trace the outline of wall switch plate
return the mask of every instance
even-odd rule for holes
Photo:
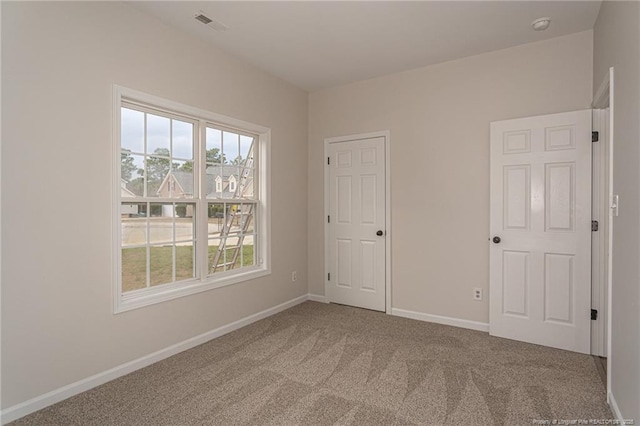
[[[483,297],[483,292],[482,288],[474,288],[473,299],[477,301],[481,301]]]
[[[297,281],[297,271],[292,271],[291,276],[291,281],[293,282]]]

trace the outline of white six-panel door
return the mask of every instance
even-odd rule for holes
[[[529,342],[584,353],[590,353],[591,237],[591,110],[580,111],[503,121],[491,123],[490,254],[490,331],[491,335]]]
[[[329,245],[328,252],[329,260],[328,301],[375,310],[385,311],[385,221],[385,137],[330,143],[328,153],[330,159],[329,170]]]

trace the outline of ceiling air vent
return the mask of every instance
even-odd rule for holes
[[[195,19],[205,24],[208,24],[212,22],[212,19],[209,18],[200,12],[195,14]]]
[[[228,31],[229,27],[222,23],[214,19],[212,19],[205,15],[203,11],[198,11],[200,12],[195,13],[194,18],[198,21],[217,31],[223,32],[224,31]]]

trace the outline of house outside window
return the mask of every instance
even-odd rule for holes
[[[118,164],[114,174],[119,190],[114,191],[118,234],[114,245],[117,258],[114,309],[116,313],[270,274],[269,259],[268,159],[270,131],[266,128],[179,104],[139,92],[116,86],[114,90],[115,137],[114,152]]]

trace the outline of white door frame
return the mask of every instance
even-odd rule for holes
[[[385,226],[386,230],[385,247],[385,313],[391,314],[392,301],[391,300],[391,239],[392,235],[391,228],[391,191],[390,168],[390,131],[379,131],[374,132],[327,138],[324,139],[324,219],[324,249],[325,265],[324,269],[325,295],[325,301],[329,304],[329,285],[328,274],[330,270],[329,259],[329,224],[327,220],[330,210],[330,178],[328,165],[326,160],[329,156],[329,145],[335,143],[346,142],[380,137],[384,138],[385,150]]]
[[[607,326],[607,278],[606,257],[607,243],[606,238],[609,220],[607,204],[608,194],[606,170],[607,152],[607,146],[608,138],[606,133],[607,125],[607,114],[605,109],[594,109],[592,111],[592,132],[599,132],[599,141],[592,144],[592,220],[598,221],[599,228],[597,232],[592,232],[591,269],[591,308],[598,311],[597,321],[591,321],[591,355],[606,357],[607,351],[606,342]]]
[[[601,160],[608,162],[609,169],[608,174],[609,180],[605,196],[601,198],[601,203],[606,202],[605,214],[608,215],[608,239],[599,253],[598,261],[601,267],[605,266],[604,261],[608,258],[606,265],[607,269],[606,284],[599,280],[598,282],[592,281],[592,286],[596,286],[599,290],[603,285],[606,286],[606,293],[607,297],[606,308],[607,329],[606,338],[607,372],[607,399],[610,404],[611,390],[611,367],[612,363],[611,354],[611,337],[612,295],[612,258],[613,224],[612,216],[617,214],[617,210],[613,212],[613,166],[614,144],[614,68],[610,67],[608,72],[595,95],[593,100],[592,107],[597,110],[603,110],[609,107],[609,128],[605,140],[608,147],[608,157]],[[594,182],[594,184],[599,184],[602,182]],[[603,173],[601,179],[605,178]]]

